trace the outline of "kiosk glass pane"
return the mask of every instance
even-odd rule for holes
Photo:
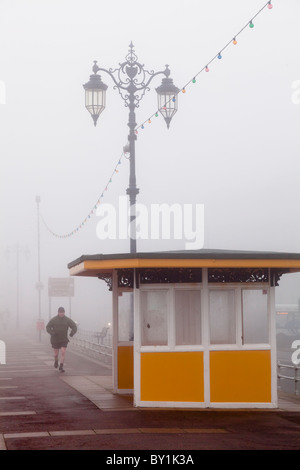
[[[269,343],[268,313],[268,299],[267,290],[259,289],[244,289],[242,297],[243,327],[243,343],[248,344]]]
[[[168,314],[167,291],[156,290],[158,291],[141,291],[141,345],[168,345]]]
[[[123,292],[118,298],[118,341],[124,342],[133,341],[133,292]]]
[[[234,299],[234,290],[211,290],[209,296],[209,308],[210,330],[210,340],[211,344],[236,344],[236,321]]]
[[[176,345],[197,345],[201,344],[201,297],[200,291],[192,290],[179,289],[175,291],[175,319],[176,341]]]

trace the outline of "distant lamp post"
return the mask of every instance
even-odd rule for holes
[[[173,117],[177,111],[178,104],[177,97],[179,89],[175,87],[170,77],[170,72],[168,64],[164,71],[157,72],[145,70],[144,65],[140,64],[134,50],[134,46],[131,42],[129,50],[124,62],[119,64],[119,68],[106,70],[97,66],[97,61],[94,61],[93,72],[89,81],[83,86],[85,90],[85,106],[90,113],[96,126],[100,114],[105,109],[107,85],[102,82],[101,77],[96,74],[100,71],[107,73],[113,81],[115,87],[119,92],[129,110],[129,118],[128,125],[129,129],[128,146],[130,157],[130,165],[129,186],[126,193],[129,195],[130,207],[130,253],[136,253],[136,215],[135,211],[136,197],[139,191],[136,185],[135,162],[135,143],[137,136],[135,131],[136,123],[135,108],[138,108],[141,100],[145,94],[145,92],[150,90],[149,85],[153,78],[160,74],[166,75],[163,80],[161,86],[157,88],[159,110],[165,119],[168,128]]]
[[[43,288],[43,285],[41,281],[41,272],[40,251],[40,217],[39,208],[40,200],[41,202],[40,196],[36,196],[35,203],[36,201],[37,207],[37,237],[38,259],[38,280],[36,284],[36,288],[38,292],[38,323],[39,339],[41,342],[41,327],[39,323],[40,321],[41,323],[41,292]]]
[[[13,253],[16,255],[16,329],[19,330],[20,324],[20,256],[24,253],[28,259],[28,257],[30,253],[29,249],[26,247],[21,246],[18,244],[10,248],[7,248],[7,256],[9,257],[10,254]]]

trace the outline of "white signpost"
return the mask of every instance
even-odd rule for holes
[[[69,297],[69,315],[71,319],[71,299],[74,295],[74,278],[69,278],[49,278],[48,281],[49,308],[49,320],[51,317],[51,297]]]

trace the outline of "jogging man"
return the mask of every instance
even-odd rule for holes
[[[51,335],[50,341],[54,352],[54,367],[58,369],[59,355],[59,351],[61,351],[60,359],[60,363],[59,370],[64,373],[64,363],[67,345],[69,341],[68,336],[68,332],[69,328],[71,329],[70,336],[71,338],[77,331],[77,327],[75,322],[65,315],[65,310],[63,307],[59,307],[57,316],[53,317],[48,323],[46,327],[46,331]]]

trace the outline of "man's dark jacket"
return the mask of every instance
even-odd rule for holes
[[[48,323],[46,327],[46,331],[51,335],[51,344],[55,344],[60,343],[69,342],[68,335],[68,329],[71,328],[70,337],[71,337],[77,332],[77,328],[76,324],[73,320],[66,316],[61,317],[58,315],[51,319]]]

